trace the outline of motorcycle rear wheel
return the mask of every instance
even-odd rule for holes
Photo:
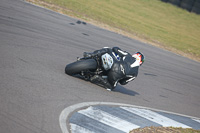
[[[80,72],[82,71],[91,70],[95,70],[97,68],[97,64],[96,60],[92,59],[88,59],[86,60],[82,60],[66,65],[65,69],[65,73],[72,76],[73,75],[82,73]]]

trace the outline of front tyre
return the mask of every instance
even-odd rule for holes
[[[69,64],[65,67],[65,73],[72,76],[73,75],[78,74],[82,71],[89,70],[95,70],[97,68],[97,64],[96,60],[92,59],[88,59],[86,60],[82,60]]]

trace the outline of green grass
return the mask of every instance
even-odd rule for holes
[[[198,59],[200,59],[200,16],[194,13],[190,13],[185,10],[176,7],[170,4],[164,3],[158,0],[39,0],[43,1],[71,10],[65,13],[79,17],[83,19],[90,18],[94,20],[99,22],[104,23],[112,27],[121,29],[129,33],[136,35],[141,38],[146,39],[151,42],[156,42],[160,45],[166,48],[170,49],[174,49],[178,51],[182,51],[184,53],[188,53]]]
[[[200,133],[200,130],[196,130],[189,128],[185,128],[169,127],[156,127],[150,126],[152,127],[147,127],[135,129],[129,132],[132,133]]]

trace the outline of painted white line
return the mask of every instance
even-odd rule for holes
[[[60,127],[62,131],[62,133],[69,133],[67,127],[67,120],[70,114],[74,112],[72,111],[76,111],[75,110],[83,107],[90,106],[94,105],[101,104],[101,102],[88,102],[86,103],[79,103],[68,107],[64,109],[61,113],[59,117],[59,121]]]
[[[75,124],[71,124],[73,123],[69,124],[71,125],[71,133],[96,133],[89,130]]]
[[[83,102],[85,103],[80,103],[73,105],[70,106],[65,108],[61,113],[59,117],[59,121],[60,127],[62,131],[62,133],[69,133],[67,127],[67,120],[71,113],[73,113],[75,110],[80,109],[84,107],[96,105],[105,105],[110,106],[108,105],[112,106],[114,105],[117,106],[123,106],[137,108],[143,109],[147,109],[155,111],[167,113],[181,116],[199,120],[200,118],[190,116],[186,115],[184,115],[177,113],[166,111],[156,109],[145,107],[134,105],[120,103],[104,102]]]
[[[199,123],[200,123],[200,119],[191,119],[193,120]]]
[[[101,110],[97,109],[93,107],[91,107],[87,108],[88,109],[78,111],[78,113],[80,113],[84,115],[100,122],[117,129],[122,131],[125,132],[129,132],[133,129],[139,128],[141,126],[136,125],[119,118],[108,113]]]
[[[143,109],[134,108],[126,107],[119,107],[125,110],[140,116],[154,122],[159,124],[165,127],[171,127],[169,126],[175,127],[190,128],[192,128],[184,124],[178,122],[174,120],[170,119],[155,112],[149,110]]]

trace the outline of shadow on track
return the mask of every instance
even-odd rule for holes
[[[113,92],[117,92],[121,93],[132,96],[139,95],[139,93],[135,92],[136,91],[130,90],[129,89],[122,87],[124,86],[118,85],[113,91]]]
[[[138,95],[140,94],[132,90],[130,90],[120,85],[116,85],[118,86],[113,90],[113,92],[117,92],[132,96]],[[72,77],[83,80],[87,82],[88,82],[92,83],[88,80],[85,80],[82,76],[78,75],[76,75],[72,76]],[[95,84],[96,85],[102,87],[101,85]]]

